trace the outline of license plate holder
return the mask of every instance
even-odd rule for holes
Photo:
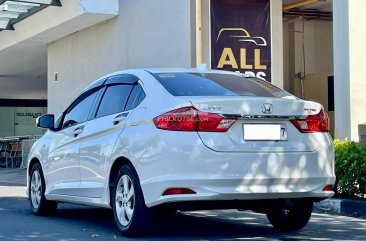
[[[254,124],[243,124],[243,136],[245,141],[283,141],[287,140],[287,135],[286,126],[282,124],[256,124],[252,123]]]

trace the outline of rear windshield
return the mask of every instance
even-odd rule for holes
[[[227,74],[207,73],[158,73],[153,75],[169,93],[175,96],[247,96],[270,97],[293,97],[290,94],[276,87],[261,79]]]

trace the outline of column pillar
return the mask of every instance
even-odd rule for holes
[[[283,5],[282,4],[282,0],[271,0],[270,12],[271,18],[270,23],[271,21],[271,40],[272,44],[271,48],[272,76],[272,84],[273,84],[281,88],[285,87],[284,86],[284,75],[283,64],[284,60],[283,55],[283,26],[282,9]]]
[[[335,98],[335,122],[336,136],[341,139],[346,138],[359,141],[358,125],[366,121],[366,79],[365,75],[366,61],[366,47],[365,43],[366,35],[366,30],[361,27],[366,25],[366,16],[363,10],[366,6],[366,1],[362,0],[354,0],[350,1],[338,0],[333,0],[333,13],[334,17],[333,24],[334,34],[333,38],[334,44],[334,64]]]

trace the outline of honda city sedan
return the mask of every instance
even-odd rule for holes
[[[299,230],[306,226],[312,213],[313,203],[332,196],[335,179],[334,168],[334,150],[329,130],[329,118],[321,105],[314,102],[301,100],[263,80],[232,72],[194,69],[136,69],[112,73],[94,82],[81,93],[56,120],[53,115],[45,115],[37,118],[37,127],[49,129],[32,147],[28,162],[28,194],[32,211],[37,215],[46,215],[55,211],[58,203],[63,202],[112,208],[115,222],[124,236],[136,236],[146,231],[156,216],[163,212],[218,209],[252,210],[266,215],[274,228],[283,231]]]

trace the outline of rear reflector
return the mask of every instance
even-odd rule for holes
[[[190,189],[186,188],[169,188],[171,189],[167,189],[163,194],[163,196],[171,195],[175,195],[190,194],[196,194],[196,192]]]
[[[330,124],[329,123],[329,118],[325,111],[321,110],[318,114],[314,115],[310,115],[305,119],[295,119],[291,120],[291,121],[298,130],[303,133],[322,132],[328,132]]]
[[[333,191],[333,185],[328,185],[324,186],[323,190],[321,191]]]
[[[226,132],[233,124],[236,120],[236,118],[225,118],[220,115],[215,113],[211,113],[203,112],[197,110],[193,107],[185,107],[170,111],[153,119],[155,126],[159,129],[174,131],[190,131],[213,132]]]

